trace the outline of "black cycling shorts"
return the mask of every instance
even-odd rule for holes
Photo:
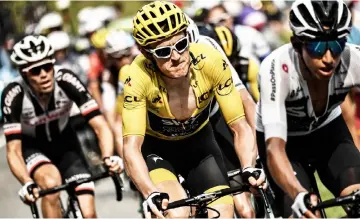
[[[225,165],[227,171],[229,171],[241,168],[241,164],[239,159],[236,153],[234,143],[234,139],[233,135],[219,109],[210,119],[211,124],[213,128],[215,138],[223,154],[224,161]],[[230,185],[232,187],[234,187],[242,185],[242,179],[240,174],[239,174],[229,179]]]
[[[43,165],[50,163],[56,166],[62,177],[63,183],[91,177],[91,175],[87,167],[79,153],[78,150],[77,140],[74,133],[68,125],[57,139],[53,139],[51,142],[37,139],[24,135],[22,137],[22,149],[23,157],[30,175],[32,177],[38,168]],[[94,194],[94,182],[85,183],[77,187],[76,190],[77,194]]]
[[[214,138],[213,131],[209,122],[197,133],[185,139],[174,141],[160,139],[147,135],[146,134],[142,148],[142,153],[145,160],[151,176],[151,173],[155,170],[159,170],[160,174],[164,175],[169,171],[176,176],[180,175],[185,179],[186,187],[191,195],[198,195],[203,193],[208,190],[218,186],[228,186],[228,182],[222,154]],[[161,169],[168,170],[161,174]]]
[[[301,184],[305,188],[309,191],[313,191],[313,170],[317,171],[322,182],[335,196],[339,196],[342,190],[351,185],[360,183],[360,154],[354,143],[351,135],[342,116],[340,116],[325,126],[305,136],[288,136],[286,147],[286,152],[294,171],[294,173]],[[266,166],[265,170],[271,185],[274,190],[276,198],[277,209],[281,217],[288,217],[292,213],[291,206],[293,202],[276,184],[271,178]],[[263,163],[266,164],[266,148],[264,140],[264,133],[257,131],[257,141],[260,157]]]

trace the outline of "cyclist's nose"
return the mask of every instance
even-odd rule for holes
[[[47,76],[48,72],[43,69],[41,69],[40,73],[40,77],[42,77],[42,78]]]
[[[332,65],[334,61],[335,61],[333,56],[330,50],[328,49],[325,53],[322,58],[322,62],[326,64],[327,65]]]
[[[178,61],[180,58],[181,56],[174,48],[171,53],[171,57],[170,57],[172,61]]]

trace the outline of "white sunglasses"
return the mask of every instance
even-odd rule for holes
[[[186,37],[182,38],[175,43],[174,45],[170,46],[158,47],[160,48],[145,50],[152,54],[157,58],[164,59],[166,59],[170,57],[173,49],[177,51],[178,53],[182,53],[188,48],[189,42],[187,35]]]

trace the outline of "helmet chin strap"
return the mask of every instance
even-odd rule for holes
[[[316,80],[316,77],[315,77],[313,72],[310,70],[306,64],[306,63],[303,57],[302,53],[303,52],[299,53],[301,61],[303,64],[305,68],[305,69],[309,74],[311,78],[315,78]]]

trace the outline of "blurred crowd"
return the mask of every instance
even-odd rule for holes
[[[21,37],[27,34],[41,34],[47,36],[55,50],[56,64],[69,68],[78,75],[97,101],[102,111],[112,126],[115,119],[115,107],[117,91],[123,87],[117,82],[123,66],[129,64],[139,53],[132,35],[132,17],[123,17],[123,5],[132,3],[126,1],[103,5],[103,2],[99,1],[97,6],[81,8],[76,15],[72,17],[68,10],[73,6],[71,0],[56,0],[55,5],[55,10],[51,11],[44,3],[36,2],[25,5],[23,19],[24,26],[20,32],[12,18],[18,15],[11,14],[11,10],[4,8],[0,8],[0,93],[6,83],[10,81],[19,74],[10,61],[9,56],[13,44]],[[236,36],[241,49],[241,54],[254,60],[259,64],[272,51],[282,45],[289,42],[291,33],[288,23],[288,13],[292,2],[283,0],[264,1],[256,0],[231,1],[213,0],[195,0],[191,1],[171,0],[176,4],[200,27],[208,24],[223,25],[231,29]],[[360,4],[356,1],[347,1],[353,13],[354,27],[349,39],[352,43],[360,44],[360,14]]]

